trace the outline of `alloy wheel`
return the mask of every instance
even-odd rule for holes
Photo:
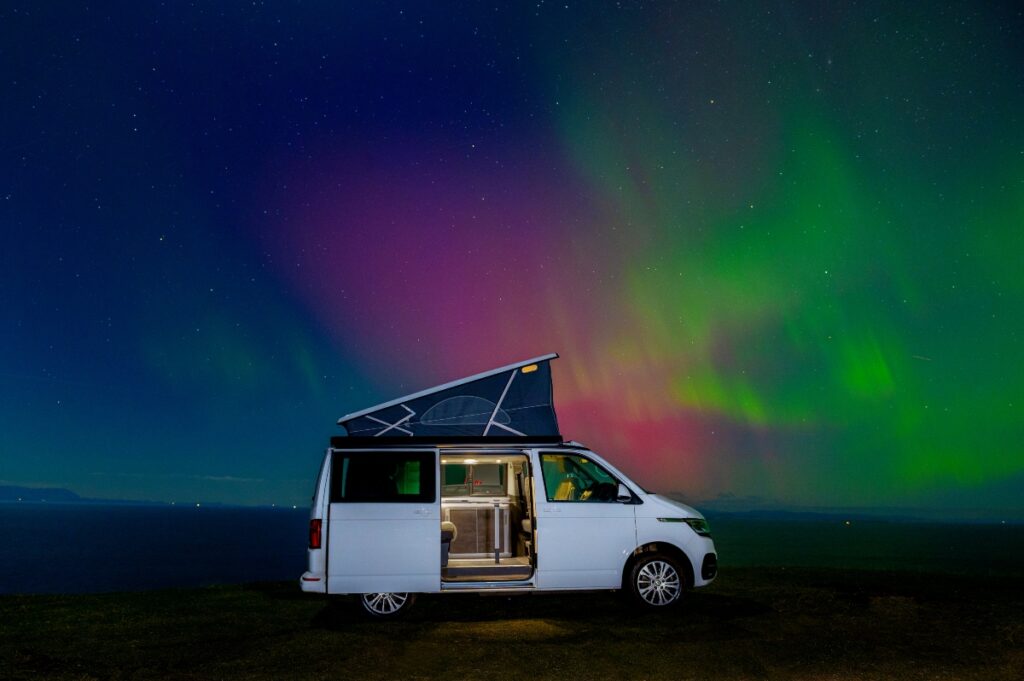
[[[638,595],[648,604],[654,606],[665,606],[671,604],[679,598],[682,590],[682,584],[678,573],[674,566],[663,560],[653,560],[642,566],[636,577],[636,587]]]
[[[365,609],[373,615],[386,616],[392,615],[398,612],[406,603],[409,597],[408,593],[383,592],[385,593],[370,593],[362,595],[362,602]]]

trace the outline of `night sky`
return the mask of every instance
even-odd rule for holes
[[[94,497],[244,503],[306,504],[323,450],[339,415],[425,387],[554,350],[555,401],[564,436],[587,443],[650,488],[702,500],[733,494],[739,505],[906,507],[1024,517],[1024,22],[1018,3],[517,3],[506,6],[435,3],[241,3],[3,4],[0,28],[0,484],[63,486]]]

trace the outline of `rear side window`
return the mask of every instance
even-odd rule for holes
[[[435,499],[435,454],[431,452],[349,452],[339,451],[334,453],[331,481],[331,503],[433,503]]]

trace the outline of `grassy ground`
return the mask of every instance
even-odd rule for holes
[[[687,602],[675,612],[651,614],[635,611],[614,594],[509,597],[461,595],[422,596],[404,621],[388,623],[367,621],[350,604],[334,605],[300,594],[293,583],[103,595],[0,597],[0,679],[289,679],[712,679],[952,679],[1019,680],[1024,678],[1024,592],[1017,581],[927,575],[782,569],[726,569],[714,586],[688,594]]]

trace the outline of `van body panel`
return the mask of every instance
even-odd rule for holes
[[[394,592],[428,593],[440,591],[440,494],[437,450],[413,450],[432,453],[434,492],[432,503],[333,502],[329,503],[327,545],[327,592],[332,594]],[[340,475],[340,471],[332,470],[332,475]],[[391,452],[404,451],[388,447]],[[364,454],[373,457],[373,451]]]
[[[326,575],[327,571],[326,544],[327,525],[324,521],[321,525],[321,548],[315,549],[307,548],[307,561],[308,569],[302,576],[300,580],[300,587],[304,592],[325,593],[327,588]],[[310,506],[310,520],[325,519],[328,513],[328,496],[331,452],[328,448],[322,461]]]
[[[621,566],[637,546],[635,512],[635,505],[615,502],[548,501],[540,457],[543,453],[564,454],[566,450],[532,450],[531,455],[534,470],[538,472],[534,477],[534,496],[537,512],[537,585],[539,589],[592,589],[619,588],[621,584]],[[573,452],[586,456],[611,472],[612,468],[590,451]],[[628,483],[626,478],[615,472],[615,476]]]
[[[676,500],[657,494],[646,493],[644,498],[650,502],[647,508],[643,509],[637,516],[662,517],[670,515],[674,517],[687,518],[705,518],[702,514],[692,507]]]
[[[701,566],[705,555],[709,553],[715,553],[714,545],[711,538],[699,536],[685,524],[679,523],[661,523],[638,518],[638,548],[653,543],[668,544],[681,550],[688,558],[694,579],[693,586],[697,587],[709,584],[714,579],[703,579],[701,575]],[[626,562],[624,560],[620,569],[624,569]],[[653,527],[654,523],[662,527]]]
[[[565,509],[538,499],[537,548],[537,584],[539,589],[564,589],[571,588],[588,589],[619,588],[621,584],[621,567],[637,546],[635,522],[632,506],[621,504],[564,504]]]
[[[638,545],[641,546],[656,542],[669,544],[678,548],[687,556],[691,565],[694,582],[693,586],[703,586],[710,583],[714,579],[704,579],[701,574],[701,566],[706,554],[716,552],[712,538],[699,535],[688,525],[680,522],[661,522],[658,518],[705,518],[702,514],[686,504],[655,494],[644,494],[645,505],[637,508],[637,529]]]
[[[329,529],[328,593],[435,592],[440,590],[440,503],[426,504],[331,504]]]

